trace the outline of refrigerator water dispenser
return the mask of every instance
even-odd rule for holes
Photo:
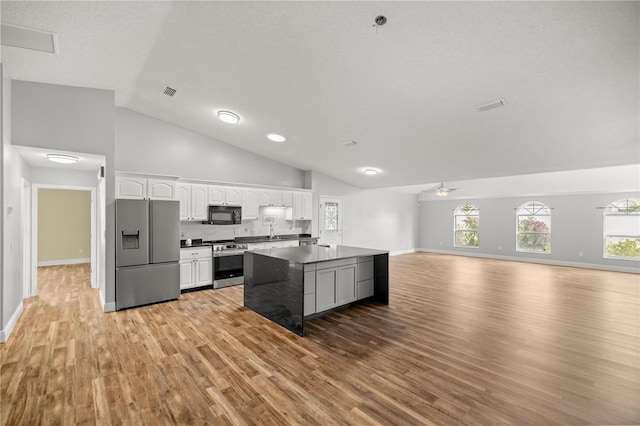
[[[122,230],[122,249],[124,250],[139,249],[139,242],[140,230],[132,231]]]

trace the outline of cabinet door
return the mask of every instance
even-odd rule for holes
[[[338,267],[337,303],[338,306],[355,301],[356,299],[356,264],[349,265]]]
[[[179,261],[180,271],[180,290],[190,288],[194,286],[194,277],[193,273],[194,267],[193,268],[194,261],[192,260]]]
[[[145,199],[147,192],[147,178],[136,178],[124,177],[116,176],[116,198],[137,199]]]
[[[202,221],[207,220],[208,213],[207,192],[208,187],[205,185],[191,185],[191,220],[198,221]]]
[[[280,191],[271,191],[270,196],[270,205],[273,206],[283,206],[282,192]]]
[[[226,197],[225,201],[227,205],[236,206],[241,206],[242,204],[242,193],[240,188],[227,187],[226,190]]]
[[[219,186],[208,186],[208,201],[209,205],[224,205],[225,201],[225,187]]]
[[[148,179],[147,186],[147,194],[149,199],[156,200],[175,200],[176,198],[175,189],[176,191],[176,182],[174,181],[163,180],[153,179]]]
[[[311,220],[312,218],[312,194],[310,193],[302,193],[302,210],[300,216],[302,221],[303,220]]]
[[[293,193],[288,191],[284,191],[286,192],[282,192],[282,202],[285,207],[292,207],[293,205]]]
[[[195,264],[195,286],[209,285],[213,283],[212,276],[213,276],[212,265],[212,257],[207,258],[202,258],[196,259]]]
[[[271,195],[269,191],[267,190],[258,190],[258,194],[259,206],[269,206],[271,202]]]
[[[179,215],[181,221],[186,221],[190,220],[191,204],[191,185],[185,184],[177,183],[175,193],[176,191],[176,198],[179,202]]]
[[[336,298],[337,294],[338,268],[329,268],[316,271],[316,312],[321,312],[325,310],[333,308],[337,306],[337,300]]]
[[[248,189],[243,191],[242,198],[242,220],[257,220],[259,215],[258,196],[257,191]]]
[[[298,192],[294,192],[292,195],[292,219],[295,220],[299,220],[302,216],[303,207],[302,202],[303,204],[302,198],[303,194]]]

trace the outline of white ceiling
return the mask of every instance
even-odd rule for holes
[[[49,150],[38,148],[22,146],[15,146],[16,149],[27,164],[33,167],[41,167],[82,171],[88,171],[97,172],[104,163],[106,157],[99,155],[94,155],[90,154],[56,150]],[[78,158],[78,162],[74,164],[64,164],[52,162],[47,159],[47,154],[64,154],[74,156]]]
[[[129,108],[185,127],[305,170],[315,170],[364,188],[389,187],[604,167],[640,163],[640,2],[188,2],[38,2],[2,0],[2,22],[58,33],[59,55],[2,46],[2,60],[13,79],[115,90],[117,106]],[[226,125],[212,116],[217,109],[231,109],[243,118],[237,126]],[[479,113],[473,106],[504,98],[506,107]],[[266,133],[279,132],[289,139],[281,145],[266,141]],[[382,174],[370,178],[359,171],[366,167],[380,168]],[[383,27],[373,26],[375,16],[385,14],[389,22]],[[173,99],[161,93],[166,85],[178,90]],[[357,146],[342,147],[347,140],[356,140]]]

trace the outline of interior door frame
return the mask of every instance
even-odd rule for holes
[[[77,190],[90,192],[91,200],[90,215],[91,213],[91,239],[90,243],[91,251],[90,255],[91,261],[91,271],[90,276],[92,288],[98,288],[98,267],[97,256],[99,252],[99,239],[97,238],[98,232],[96,228],[97,205],[96,200],[96,187],[87,186],[65,185],[41,184],[32,184],[31,195],[32,195],[31,210],[31,286],[28,297],[32,297],[37,295],[37,281],[38,235],[38,197],[39,189]],[[103,258],[100,263],[104,262]]]
[[[344,241],[344,198],[340,196],[319,195],[318,210],[318,230],[319,244],[323,244],[322,239],[324,238],[323,234],[324,224],[324,216],[323,207],[325,202],[330,201],[338,201],[341,207],[338,212],[338,233],[340,236],[340,240],[338,245],[342,245]]]

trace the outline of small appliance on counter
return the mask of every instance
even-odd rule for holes
[[[116,216],[116,286],[115,290],[116,310],[176,299],[180,296],[179,242],[180,240],[179,201],[117,199],[115,204]]]

